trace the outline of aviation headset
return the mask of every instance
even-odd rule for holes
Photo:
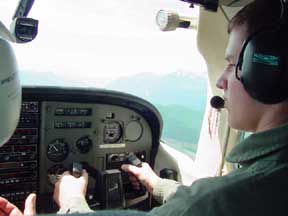
[[[237,79],[239,79],[250,96],[259,101],[266,104],[275,104],[284,101],[288,96],[288,67],[287,69],[288,61],[288,46],[286,45],[288,36],[287,13],[287,0],[280,0],[281,4],[281,13],[279,23],[276,27],[272,27],[264,28],[250,35],[244,43],[241,51],[239,57],[235,72]],[[237,75],[239,70],[241,70],[241,76]]]

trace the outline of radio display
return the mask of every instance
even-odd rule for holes
[[[55,116],[91,116],[92,114],[92,109],[90,108],[56,108],[55,111]]]
[[[68,122],[54,122],[54,128],[57,129],[69,129],[86,128],[91,128],[92,124],[91,122],[84,121],[82,122],[70,121]]]

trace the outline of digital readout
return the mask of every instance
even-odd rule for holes
[[[90,108],[56,108],[55,111],[55,116],[91,116],[92,114],[92,109]]]
[[[70,121],[68,122],[54,122],[54,128],[57,129],[68,129],[87,128],[91,128],[92,123],[90,122],[84,121],[82,122]]]
[[[13,135],[13,139],[15,137],[27,136],[30,135],[28,136],[38,135],[38,129],[36,128],[17,128],[14,133]]]

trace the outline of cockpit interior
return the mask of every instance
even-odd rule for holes
[[[191,104],[201,111],[195,118],[182,117],[184,122],[189,121],[189,129],[197,128],[199,132],[193,157],[169,146],[170,141],[173,145],[173,140],[163,141],[163,129],[167,123],[166,116],[175,117],[175,130],[171,130],[175,136],[182,136],[184,129],[180,128],[176,124],[182,109],[173,116],[169,116],[171,110],[166,109],[165,116],[154,101],[124,91],[111,89],[86,86],[44,86],[35,84],[21,86],[22,95],[20,116],[17,127],[10,139],[0,148],[0,196],[6,198],[21,209],[28,194],[37,193],[37,213],[55,213],[58,209],[56,204],[53,200],[53,191],[55,182],[64,171],[68,171],[76,176],[84,169],[88,172],[89,181],[86,199],[92,210],[123,208],[149,210],[158,204],[151,199],[150,195],[143,186],[140,190],[134,190],[127,174],[121,170],[121,165],[127,163],[136,165],[142,162],[147,162],[162,177],[176,180],[188,185],[196,179],[201,177],[221,175],[234,169],[231,165],[224,162],[224,157],[243,135],[238,131],[233,131],[227,124],[227,117],[225,113],[212,110],[209,101],[202,106],[196,101]],[[177,15],[161,10],[165,1],[158,0],[156,4],[160,11],[155,14],[160,30],[165,31],[179,30],[180,34],[185,35],[185,31],[193,31],[195,35],[195,50],[200,52],[207,75],[207,87],[201,101],[210,100],[209,96],[220,93],[214,85],[225,64],[224,53],[228,37],[226,27],[229,20],[239,9],[250,1],[246,0],[237,0],[181,1],[185,8],[194,5],[198,12],[197,18]],[[35,1],[29,0],[20,0],[13,19],[13,31],[11,35],[2,23],[0,27],[1,39],[18,44],[32,43],[46,23],[26,17]],[[183,96],[177,92],[173,95],[168,90],[170,85],[163,90],[168,101]],[[180,60],[178,64],[184,64],[187,60],[183,53],[174,52],[173,55],[178,56]],[[84,30],[75,25],[75,31],[84,32]],[[201,118],[200,124],[195,126],[196,118]],[[167,63],[154,61],[155,66]],[[133,63],[133,53],[131,59],[127,61],[129,65]],[[141,81],[144,87],[151,83]],[[65,36],[57,35],[65,42]],[[166,62],[174,62],[172,58],[168,58]],[[183,85],[183,89],[189,91],[189,87]],[[156,52],[153,47],[149,47],[152,53]],[[168,40],[177,36],[170,34]],[[108,9],[114,4],[110,4],[105,5]],[[170,0],[168,5],[174,5],[170,2],[180,0]],[[190,35],[179,37],[183,40]],[[163,56],[168,56],[168,52],[164,51]],[[105,65],[109,66],[113,64],[109,61]],[[182,140],[174,145],[183,144]],[[174,46],[168,43],[162,46]],[[183,46],[179,47],[184,50],[188,47]],[[190,137],[190,132],[186,132],[186,136]],[[23,45],[23,50],[30,48]],[[198,95],[198,88],[196,92],[193,97]],[[201,83],[197,81],[191,86]],[[154,59],[152,55],[146,58]],[[145,95],[150,95],[148,89]],[[96,63],[102,64],[101,59]]]

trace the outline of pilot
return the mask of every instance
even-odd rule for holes
[[[188,216],[216,216],[231,215],[236,216],[250,215],[257,216],[284,215],[288,214],[288,115],[288,84],[287,29],[287,1],[265,0],[255,0],[237,13],[231,20],[228,27],[229,39],[226,52],[227,65],[217,82],[216,86],[224,91],[225,108],[228,112],[228,122],[231,127],[238,130],[254,133],[233,148],[227,157],[227,161],[238,164],[239,168],[224,176],[204,178],[197,180],[190,186],[184,186],[174,181],[159,178],[153,171],[148,164],[143,163],[141,168],[130,165],[123,165],[121,169],[132,174],[131,181],[135,188],[139,188],[139,182],[145,186],[162,205],[147,213],[141,212],[119,211],[101,211],[92,213],[85,200],[85,195],[88,179],[85,170],[82,177],[76,178],[65,172],[54,187],[54,198],[60,208],[59,213],[68,213],[85,212],[94,215],[129,215]]]

